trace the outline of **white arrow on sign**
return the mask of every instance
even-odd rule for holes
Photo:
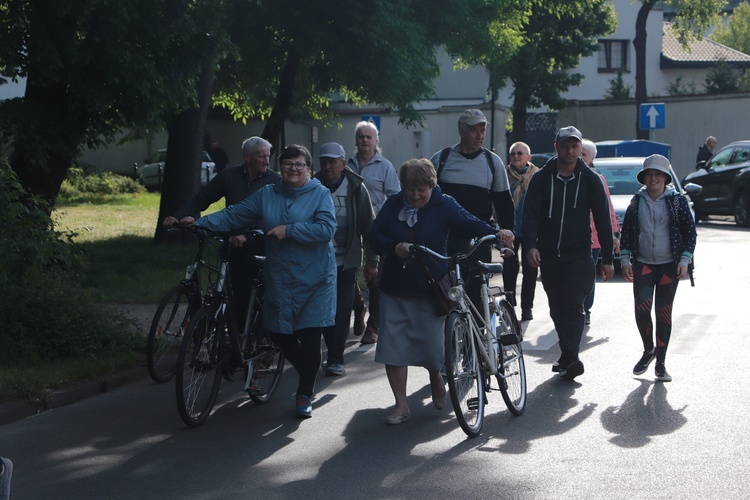
[[[649,126],[651,129],[656,128],[656,120],[660,113],[656,110],[655,106],[651,106],[647,113],[646,113],[649,119]]]

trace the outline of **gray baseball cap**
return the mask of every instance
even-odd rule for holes
[[[580,141],[583,139],[582,134],[576,127],[570,126],[559,129],[556,135],[555,143],[559,143],[564,141],[567,139],[572,137]]]
[[[319,157],[340,158],[346,158],[345,151],[343,147],[339,143],[331,142],[321,145],[319,154],[318,155]]]
[[[465,125],[472,126],[476,125],[480,123],[484,123],[489,124],[487,119],[480,109],[468,109],[462,113],[459,119],[459,125],[463,124]]]

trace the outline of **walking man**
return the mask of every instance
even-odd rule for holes
[[[612,230],[606,193],[599,175],[588,168],[580,157],[582,149],[582,133],[576,128],[568,125],[557,132],[554,146],[557,153],[531,180],[524,205],[523,220],[523,241],[527,248],[527,258],[530,265],[541,268],[542,282],[548,298],[550,313],[558,335],[561,352],[558,362],[553,365],[552,370],[560,373],[561,378],[571,380],[584,373],[584,366],[579,357],[580,344],[584,328],[584,301],[594,285],[595,264],[592,258],[590,213],[593,217],[598,234],[611,236]],[[604,281],[613,277],[613,240],[608,237],[601,239],[602,274]]]
[[[371,279],[378,274],[378,256],[371,251],[367,235],[374,219],[374,215],[370,197],[362,178],[345,166],[347,162],[343,146],[336,143],[327,143],[320,146],[319,159],[320,171],[314,176],[331,191],[337,222],[337,226],[333,239],[337,269],[337,294],[335,326],[324,328],[323,336],[328,349],[325,376],[339,376],[345,374],[344,359],[344,352],[349,329],[357,271],[362,264],[363,252],[366,259],[364,273],[366,278]]]
[[[377,127],[370,121],[359,121],[355,127],[356,154],[347,160],[347,167],[362,177],[369,193],[375,216],[389,196],[396,194],[400,191],[400,183],[396,172],[391,162],[383,156],[379,145],[379,135]],[[369,316],[365,327],[364,317],[367,311],[358,286],[355,285],[355,294],[354,305],[355,313],[354,334],[358,336],[363,334],[361,344],[376,344],[379,328],[380,281],[379,272],[370,277],[365,273],[369,299]]]
[[[512,247],[514,236],[514,206],[507,175],[503,162],[496,154],[482,147],[490,123],[479,109],[470,109],[463,112],[458,121],[459,143],[435,153],[431,160],[436,169],[439,184],[443,193],[453,196],[463,208],[481,220],[488,222],[493,221],[493,209],[505,247]],[[449,254],[460,252],[467,247],[472,235],[468,233],[452,230],[449,236],[448,245]],[[483,310],[479,292],[481,284],[478,280],[471,280],[467,292],[479,312]],[[485,246],[474,252],[471,257],[472,262],[479,260],[486,262],[492,262],[491,247]],[[507,297],[515,307],[515,290],[510,290]]]

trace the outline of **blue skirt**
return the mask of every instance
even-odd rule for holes
[[[381,291],[380,314],[380,325],[376,347],[375,361],[385,364],[399,366],[419,366],[434,370],[442,368],[444,364],[444,337],[445,317],[436,317],[433,299],[422,298],[409,298],[397,297]]]

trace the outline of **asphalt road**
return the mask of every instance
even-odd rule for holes
[[[175,407],[174,384],[155,385],[147,378],[98,396],[0,427],[0,453],[15,461],[12,498],[294,498],[746,498],[750,493],[750,418],[750,389],[744,378],[750,344],[746,319],[750,267],[746,261],[750,233],[724,221],[699,225],[695,288],[682,281],[674,306],[674,329],[666,364],[674,382],[654,382],[652,369],[638,377],[630,373],[642,350],[633,317],[631,285],[619,279],[597,285],[597,298],[581,355],[587,371],[574,382],[559,381],[549,368],[558,355],[555,333],[547,314],[546,299],[540,282],[534,320],[526,324],[525,350],[529,388],[526,413],[512,418],[498,393],[490,394],[482,435],[467,440],[451,412],[432,409],[425,370],[411,369],[409,386],[412,421],[394,428],[381,422],[393,401],[382,366],[373,362],[374,348],[349,342],[345,377],[319,379],[313,419],[303,421],[291,419],[296,376],[289,370],[275,399],[259,407],[242,394],[240,383],[223,384],[219,403],[205,426],[190,430],[182,424]]]

